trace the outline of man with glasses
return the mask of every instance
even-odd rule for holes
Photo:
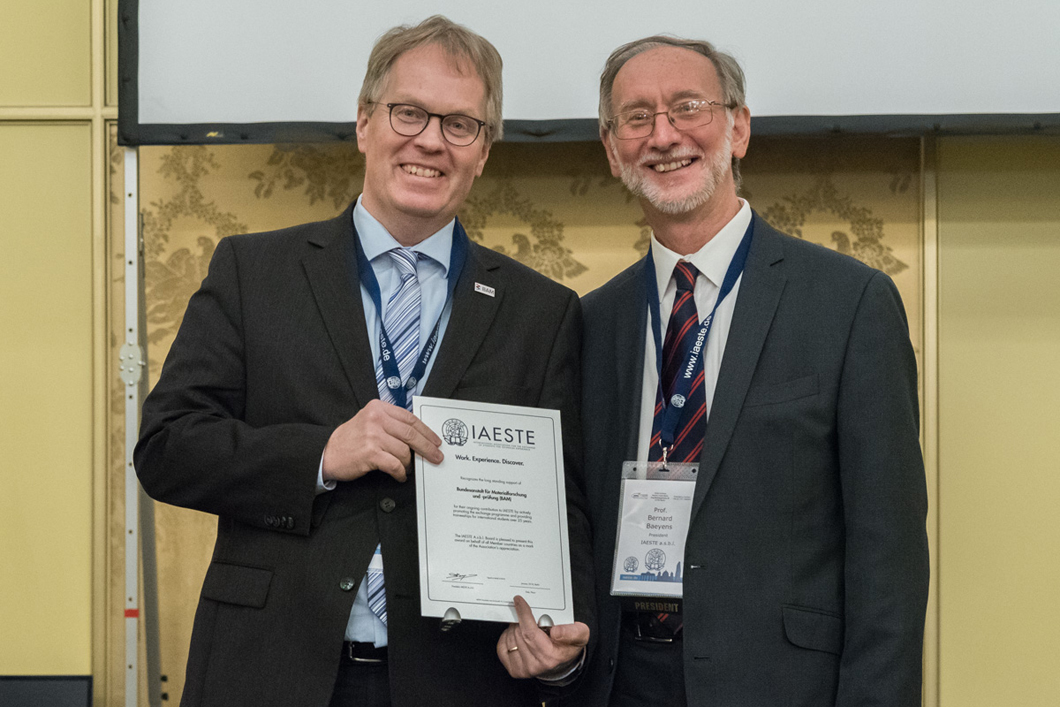
[[[887,276],[843,255],[778,233],[739,198],[739,161],[748,149],[751,124],[738,62],[707,43],[657,35],[619,47],[606,62],[600,88],[600,134],[613,172],[639,200],[652,233],[649,256],[584,298],[582,433],[597,568],[598,642],[579,704],[623,706],[920,705],[923,630],[928,586],[925,479],[919,443],[917,368],[898,291]],[[645,517],[632,491],[650,486],[653,494]],[[642,538],[643,551],[615,551],[626,536]]]
[[[471,242],[455,216],[501,133],[501,59],[490,42],[440,16],[413,27],[397,27],[381,37],[372,51],[359,100],[357,142],[365,157],[364,189],[358,200],[333,220],[220,241],[201,289],[193,296],[158,383],[146,401],[135,466],[146,490],[157,499],[218,515],[218,537],[195,620],[182,704],[225,707],[357,706],[534,705],[572,680],[584,655],[592,597],[587,524],[578,477],[580,465],[577,395],[580,307],[576,294],[505,257]],[[572,563],[580,622],[541,631],[524,601],[517,599],[518,625],[466,622],[442,633],[440,620],[421,617],[414,484],[409,481],[414,452],[435,463],[441,461],[440,438],[409,411],[415,394],[560,409],[564,426]]]

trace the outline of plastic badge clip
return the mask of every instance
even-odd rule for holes
[[[663,446],[661,448],[662,454],[661,465],[658,470],[661,471],[669,471],[668,462],[668,453],[671,447]]]
[[[441,632],[447,632],[462,621],[460,614],[456,608],[450,607],[443,616],[441,623]]]

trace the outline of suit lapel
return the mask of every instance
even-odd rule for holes
[[[467,258],[454,291],[451,314],[437,352],[437,358],[424,386],[423,395],[446,398],[452,395],[489,331],[505,293],[504,283],[498,272],[499,265],[491,256],[491,251],[473,243],[469,243]],[[493,297],[476,290],[476,283],[493,289]]]
[[[369,343],[354,250],[356,235],[352,225],[352,206],[336,219],[323,223],[322,228],[311,235],[309,241],[318,248],[304,257],[302,263],[318,308],[359,408],[378,396],[375,368]]]
[[[619,406],[619,429],[625,431],[626,447],[623,461],[636,459],[638,449],[643,372],[645,361],[645,340],[647,328],[647,293],[644,282],[644,270],[647,261],[643,259],[615,298],[615,306],[610,311],[615,333],[614,341],[616,402]]]
[[[754,213],[754,236],[741,282],[705,434],[704,447],[700,462],[700,469],[693,499],[692,514],[694,519],[707,494],[727,449],[786,281],[785,275],[778,265],[783,260],[783,249],[779,234]]]
[[[588,390],[583,397],[583,417],[593,420],[585,425],[586,433],[603,440],[625,440],[625,444],[587,445],[602,458],[586,460],[589,467],[601,469],[603,473],[590,475],[586,483],[597,487],[598,491],[592,495],[604,500],[598,505],[598,532],[612,539],[603,543],[611,548],[617,526],[623,462],[637,459],[645,343],[647,327],[647,303],[644,276],[646,260],[627,270],[625,279],[608,286],[614,290],[603,295],[607,307],[587,308],[587,316],[601,319],[585,325],[599,332],[598,338],[606,342],[606,347],[595,349],[594,360],[583,361],[585,380],[612,388],[598,391]],[[587,408],[594,403],[604,408],[598,411]],[[588,367],[601,367],[598,372]]]

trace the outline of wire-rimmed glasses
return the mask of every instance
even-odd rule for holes
[[[732,104],[724,104],[710,100],[688,100],[674,105],[664,111],[653,112],[644,108],[639,108],[617,114],[609,122],[616,138],[624,140],[646,138],[653,134],[657,116],[665,114],[670,123],[677,129],[683,131],[710,124],[713,119],[713,107],[717,106],[731,109],[737,107]]]

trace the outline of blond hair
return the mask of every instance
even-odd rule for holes
[[[393,64],[403,53],[422,46],[433,44],[441,46],[452,58],[467,60],[483,82],[488,141],[499,140],[503,137],[502,91],[502,59],[494,46],[483,37],[441,15],[435,15],[414,26],[404,25],[393,28],[381,36],[375,44],[369,58],[365,77],[358,100],[360,107],[370,112],[382,93]]]

